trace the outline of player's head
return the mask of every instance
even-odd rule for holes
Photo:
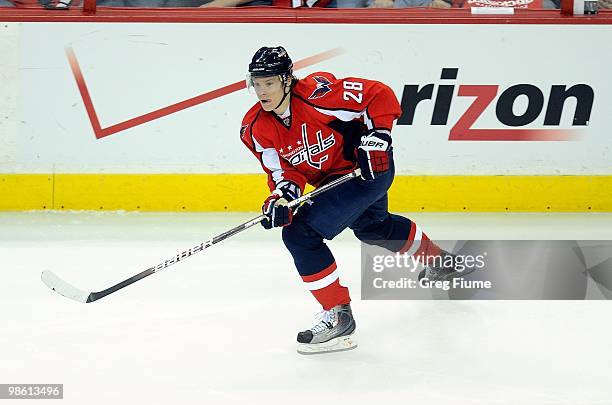
[[[262,47],[255,53],[249,66],[249,73],[247,77],[247,83],[249,87],[254,89],[259,99],[264,110],[269,111],[279,108],[283,103],[290,92],[292,83],[295,78],[293,76],[293,66],[292,61],[284,47]]]

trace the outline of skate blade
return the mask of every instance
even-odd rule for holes
[[[318,354],[351,350],[357,347],[357,342],[354,333],[350,335],[344,336],[332,339],[326,342],[315,344],[311,344],[299,343],[297,349],[297,353],[304,355]]]
[[[475,268],[471,268],[460,272],[452,273],[443,278],[442,281],[451,280],[455,279],[456,278],[461,278],[472,273],[477,269]]]
[[[467,269],[463,271],[459,272],[452,273],[445,276],[440,279],[436,280],[435,279],[431,279],[431,281],[446,281],[466,276],[472,273],[477,269],[475,268],[471,268],[473,269]],[[426,271],[425,269],[420,271],[417,279],[419,282],[422,278],[426,277]]]

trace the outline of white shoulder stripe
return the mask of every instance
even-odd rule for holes
[[[363,111],[359,112],[344,110],[330,110],[318,107],[313,107],[318,111],[326,115],[333,116],[341,120],[346,122],[351,121],[357,118],[363,117],[364,123],[369,131],[374,128],[374,123],[369,114],[367,108]],[[380,131],[382,132],[386,132],[390,135],[390,131]]]
[[[315,107],[316,110],[323,114],[333,116],[343,121],[347,122],[360,117],[364,114],[364,111],[358,112],[343,110],[329,110],[318,107]]]
[[[373,122],[368,113],[367,108],[364,112],[364,122],[369,131],[370,130],[374,128],[374,126]]]
[[[275,183],[277,183],[283,179],[284,172],[280,162],[280,158],[276,149],[272,148],[263,148],[257,141],[253,136],[253,143],[257,152],[262,154],[262,163],[272,174],[272,178]]]

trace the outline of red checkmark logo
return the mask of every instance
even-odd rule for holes
[[[73,74],[96,138],[98,139],[129,129],[183,110],[224,96],[243,89],[247,86],[243,80],[213,90],[188,99],[130,119],[104,128],[102,128],[95,108],[89,92],[76,55],[72,47],[66,47],[66,54]],[[342,48],[336,48],[298,61],[294,65],[294,69],[298,70],[330,59],[343,53]]]

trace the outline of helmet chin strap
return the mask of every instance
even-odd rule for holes
[[[290,93],[291,91],[291,87],[288,92],[285,92],[285,88],[287,87],[286,80],[287,79],[282,79],[283,83],[283,87],[284,95],[282,99],[281,99],[279,103],[273,110],[275,110],[280,107],[286,98]]]

